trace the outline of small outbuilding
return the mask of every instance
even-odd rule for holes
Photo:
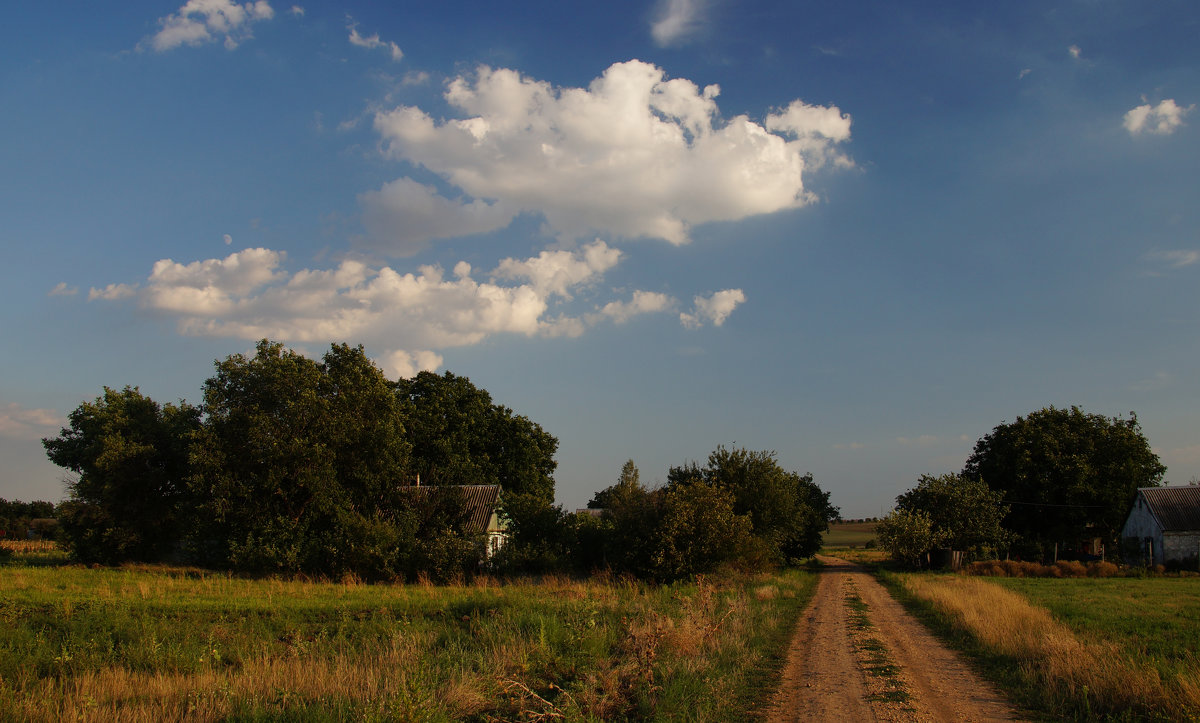
[[[1200,562],[1200,485],[1140,488],[1121,534],[1125,551],[1131,562],[1141,562],[1156,565],[1175,563],[1189,564]]]
[[[508,538],[506,521],[499,516],[501,486],[497,485],[468,485],[422,486],[418,485],[400,488],[407,494],[424,497],[443,491],[453,490],[461,494],[466,518],[464,522],[463,531],[469,534],[482,536],[485,547],[485,555],[489,558],[499,551]]]

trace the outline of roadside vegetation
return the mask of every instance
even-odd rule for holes
[[[343,719],[370,720],[739,720],[774,688],[795,621],[815,588],[815,576],[802,571],[700,580],[661,585],[604,577],[583,581],[559,577],[501,583],[486,577],[451,585],[367,585],[351,579],[340,582],[244,578],[192,568],[143,565],[93,569],[76,566],[37,567],[15,564],[0,568],[0,709],[7,720],[49,721]]]
[[[1019,703],[1054,716],[1078,720],[1193,720],[1200,716],[1200,662],[1195,653],[1200,642],[1200,579],[1172,577],[1125,578],[1006,578],[920,573],[880,573],[891,589],[946,638],[979,661],[985,672]]]

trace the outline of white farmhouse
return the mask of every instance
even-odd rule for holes
[[[1186,561],[1193,562],[1200,558],[1200,486],[1185,486],[1140,488],[1121,534],[1127,551],[1138,550],[1135,559],[1157,565]]]

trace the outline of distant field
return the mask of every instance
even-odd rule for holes
[[[868,542],[875,539],[875,530],[878,523],[872,522],[859,522],[857,523],[836,523],[831,525],[829,531],[825,533],[823,541],[824,547],[862,547]]]

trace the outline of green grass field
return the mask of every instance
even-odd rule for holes
[[[500,584],[486,578],[461,586],[401,586],[238,578],[191,569],[140,567],[109,569],[14,564],[0,569],[0,720],[639,720],[742,720],[773,688],[796,619],[815,587],[815,576],[802,572],[656,587],[630,581],[551,579]]]
[[[858,523],[835,523],[830,525],[830,529],[825,534],[823,540],[823,546],[829,548],[862,548],[870,541],[875,539],[875,529],[878,523],[872,522],[862,522]]]
[[[880,573],[885,583],[946,639],[975,658],[984,672],[1008,692],[1012,698],[1036,712],[1058,719],[1077,720],[1151,721],[1200,720],[1200,577],[1024,578],[982,577],[940,573]]]
[[[1082,637],[1115,643],[1130,658],[1156,668],[1165,679],[1200,671],[1200,577],[1158,577],[1152,578],[1064,579],[1046,578],[989,578],[990,582],[1020,593],[1036,605],[1046,608],[1058,619]]]

